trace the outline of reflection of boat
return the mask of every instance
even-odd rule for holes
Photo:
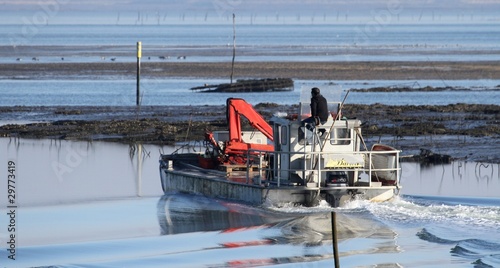
[[[265,203],[278,206],[285,203],[294,203],[311,206],[317,203],[322,198],[335,207],[355,197],[375,201],[386,201],[398,193],[399,187],[400,169],[398,160],[400,151],[380,145],[374,146],[372,150],[368,150],[361,135],[360,120],[340,118],[342,102],[328,103],[332,115],[325,124],[316,128],[314,133],[306,130],[304,139],[299,140],[299,128],[303,129],[299,116],[272,117],[269,125],[250,105],[241,99],[227,99],[228,132],[207,133],[204,153],[177,153],[161,156],[160,163],[161,182],[164,191],[175,190],[260,205]],[[240,116],[246,117],[251,125],[261,133],[241,131]],[[301,103],[298,114],[308,114],[309,105]]]
[[[157,207],[157,215],[162,235],[173,235],[163,238],[167,241],[187,241],[199,239],[209,241],[198,241],[194,243],[186,243],[180,242],[179,248],[175,248],[175,254],[168,254],[178,261],[180,255],[193,256],[211,256],[218,255],[217,260],[209,259],[212,263],[208,266],[205,262],[196,264],[183,262],[184,266],[237,267],[252,267],[265,265],[290,264],[304,264],[325,261],[331,262],[332,254],[324,250],[332,247],[332,229],[330,213],[326,213],[324,209],[315,210],[315,208],[294,209],[295,213],[285,209],[270,210],[257,207],[198,196],[175,193],[167,193],[158,200]],[[394,243],[396,234],[378,221],[366,215],[355,213],[338,213],[337,217],[338,233],[338,239],[342,241],[359,238],[363,239],[368,238],[374,241],[369,246],[357,248],[353,251],[344,251],[348,256],[354,254],[361,255],[373,253],[374,247],[378,252],[391,253],[398,253],[398,248]],[[226,254],[229,252],[238,252],[238,254]],[[194,251],[197,255],[189,254]],[[270,254],[261,254],[266,251]],[[287,250],[293,247],[293,251]]]
[[[224,231],[228,232],[235,229],[244,228],[255,226],[266,226],[284,220],[286,217],[279,217],[263,210],[245,206],[238,206],[238,204],[209,200],[203,197],[194,198],[180,194],[169,193],[162,196],[159,200],[157,206],[157,215],[162,235],[198,232],[217,231]]]

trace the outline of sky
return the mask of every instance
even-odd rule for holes
[[[23,12],[24,16],[40,17],[42,12],[52,18],[52,22],[70,17],[76,18],[75,13],[87,18],[101,18],[108,17],[109,21],[118,21],[130,23],[139,21],[149,23],[161,22],[167,18],[185,21],[189,20],[208,21],[215,21],[231,17],[233,13],[249,21],[254,22],[260,19],[268,22],[272,21],[282,23],[285,19],[305,22],[336,21],[351,21],[366,17],[382,19],[387,16],[398,17],[398,19],[418,21],[425,20],[437,20],[500,21],[500,0],[273,0],[144,0],[0,0],[0,13],[7,14],[14,14],[18,12]],[[4,22],[9,21],[15,24],[16,16],[12,15],[3,18]]]
[[[408,9],[433,9],[437,11],[441,9],[460,9],[464,10],[473,9],[488,9],[500,7],[500,0],[349,0],[276,0],[272,1],[268,0],[0,0],[0,7],[5,10],[35,10],[41,5],[51,5],[58,4],[72,10],[82,10],[99,11],[106,10],[125,11],[148,10],[167,10],[186,11],[209,12],[219,8],[226,9],[233,11],[246,11],[251,12],[264,11],[268,10],[273,12],[278,11],[322,11],[326,9],[335,9],[348,10],[382,8],[392,5],[398,5]]]

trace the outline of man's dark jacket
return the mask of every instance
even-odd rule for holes
[[[311,108],[311,113],[312,117],[314,117],[318,116],[321,122],[324,122],[328,120],[328,115],[329,115],[327,102],[325,98],[320,94],[317,95],[312,97],[310,106]]]

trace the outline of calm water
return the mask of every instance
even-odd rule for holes
[[[236,25],[236,29],[238,44],[245,46],[288,46],[292,45],[317,47],[343,45],[354,45],[354,41],[361,45],[388,46],[426,44],[430,46],[444,47],[461,46],[471,48],[499,48],[500,32],[498,25],[492,22],[491,24],[387,24],[376,33],[369,33],[365,31],[363,24],[345,24],[313,25],[309,24],[263,25]],[[177,25],[39,25],[39,32],[33,32],[25,45],[122,45],[127,44],[134,45],[139,40],[146,44],[167,46],[193,45],[198,46],[214,46],[232,44],[233,33],[232,22],[227,25],[195,24]],[[3,25],[0,34],[13,38],[18,34],[28,34],[21,32],[26,25]],[[361,32],[372,38],[363,44],[364,39],[356,39]],[[2,39],[1,45],[12,45],[9,39]]]
[[[192,87],[202,85],[206,83],[213,84],[229,81],[210,79],[166,79],[150,80],[144,79],[141,86],[142,105],[225,105],[226,99],[230,97],[239,97],[254,105],[271,102],[286,105],[298,104],[302,90],[314,86],[327,90],[332,82],[340,86],[343,90],[386,86],[406,86],[419,88],[427,86],[442,87],[448,86],[473,90],[467,91],[409,92],[378,93],[374,92],[366,93],[350,92],[346,103],[361,104],[368,104],[379,103],[391,105],[444,105],[458,103],[483,104],[499,104],[500,94],[500,80],[460,80],[456,81],[436,80],[404,81],[319,81],[299,80],[295,81],[295,90],[288,92],[246,93],[233,94],[229,93],[201,93],[188,90]],[[0,84],[0,92],[3,92],[0,101],[0,106],[11,106],[15,105],[36,106],[66,105],[71,106],[79,105],[90,106],[124,106],[135,105],[136,99],[136,80],[88,80],[3,80]]]
[[[287,265],[294,266],[333,267],[330,216],[331,208],[325,204],[309,209],[300,207],[268,208],[254,207],[196,196],[173,193],[162,195],[158,170],[158,159],[160,152],[169,152],[173,148],[145,145],[140,154],[137,146],[100,142],[93,143],[43,140],[22,140],[1,138],[0,147],[4,153],[0,157],[6,174],[8,161],[13,161],[16,169],[15,232],[7,232],[7,226],[12,223],[9,213],[13,208],[7,207],[7,190],[3,186],[0,203],[1,244],[0,259],[3,267],[25,267],[57,265],[61,267],[232,267]],[[425,167],[412,163],[403,163],[402,196],[395,201],[377,204],[355,201],[337,210],[338,215],[340,260],[343,267],[386,265],[398,264],[407,267],[471,267],[475,266],[496,267],[500,265],[500,198],[500,165],[458,161],[451,164]],[[10,259],[6,246],[11,234],[15,234],[16,261]]]
[[[238,61],[268,60],[332,61],[387,60],[415,60],[419,61],[438,60],[500,60],[500,27],[496,24],[387,24],[380,27],[370,27],[367,20],[367,24],[295,25],[238,25],[236,29],[237,35]],[[139,40],[143,43],[144,57],[152,56],[152,60],[158,60],[158,56],[172,56],[175,60],[177,56],[189,54],[186,60],[193,61],[231,61],[233,36],[232,24],[226,25],[74,25],[40,25],[33,30],[25,25],[2,25],[0,32],[0,45],[7,46],[0,55],[0,62],[15,62],[17,57],[30,62],[32,57],[37,57],[42,61],[61,61],[61,56],[70,61],[99,61],[101,56],[116,57],[118,61],[135,61],[135,45]],[[33,50],[26,50],[23,46],[33,47]],[[38,48],[50,45],[52,48]]]

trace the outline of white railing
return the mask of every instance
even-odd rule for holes
[[[312,182],[316,182],[319,187],[322,181],[320,176],[330,171],[335,171],[354,172],[354,176],[353,180],[357,181],[359,174],[366,174],[368,177],[367,186],[372,188],[372,182],[378,178],[391,181],[395,181],[395,186],[399,186],[400,176],[399,150],[387,151],[372,151],[346,152],[273,152],[254,150],[247,151],[247,183],[249,183],[251,178],[257,181],[253,182],[260,185],[263,179],[276,183],[279,188],[283,181],[288,181],[291,173],[300,174],[304,184],[307,185],[307,177],[311,176],[316,179]],[[288,159],[292,159],[292,156],[299,156],[294,158],[304,160],[302,166],[298,168],[289,168],[285,169],[280,161],[283,154],[289,154]],[[386,160],[387,167],[375,167],[374,161],[378,165],[383,165]],[[288,178],[282,178],[282,172],[288,174]],[[257,172],[251,171],[256,164],[258,168]],[[327,162],[329,160],[338,161],[332,165]],[[352,161],[345,160],[347,156]],[[273,162],[268,161],[272,156]]]

